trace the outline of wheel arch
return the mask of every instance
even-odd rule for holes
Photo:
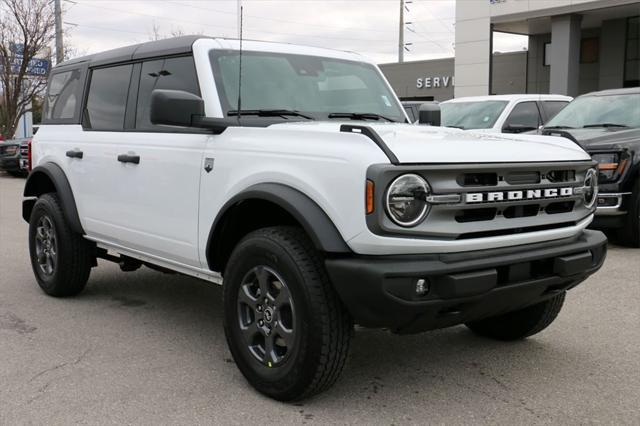
[[[284,225],[298,225],[304,230],[316,248],[322,252],[333,253],[350,253],[351,251],[337,228],[321,207],[309,197],[296,189],[283,184],[273,183],[263,183],[252,186],[237,194],[226,203],[219,212],[214,221],[207,240],[206,253],[207,264],[211,270],[222,272],[233,248],[242,237],[250,232],[265,226]],[[259,218],[247,217],[256,210],[260,212]]]
[[[34,168],[29,175],[26,182],[23,195],[28,198],[23,200],[22,215],[24,220],[29,222],[32,210],[36,202],[36,198],[44,194],[53,192],[57,193],[60,200],[65,218],[73,231],[80,234],[84,233],[79,217],[73,193],[71,187],[65,174],[61,167],[54,163],[49,162]]]

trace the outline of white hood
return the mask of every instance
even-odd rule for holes
[[[478,163],[501,162],[544,162],[589,160],[590,156],[579,146],[566,138],[534,135],[513,135],[491,134],[447,128],[395,123],[377,123],[357,121],[338,122],[306,122],[286,123],[269,126],[283,130],[297,130],[327,132],[339,132],[341,124],[365,125],[375,130],[402,163]]]

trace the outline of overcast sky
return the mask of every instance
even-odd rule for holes
[[[244,37],[254,39],[287,42],[361,52],[380,63],[397,61],[399,0],[243,0],[244,20]],[[187,34],[197,33],[212,36],[237,37],[237,0],[63,0],[64,15],[63,19],[69,41],[79,53],[91,53],[150,40],[155,28],[164,36],[177,31]],[[405,20],[412,23],[407,26],[405,42],[412,43],[405,55],[405,61],[454,56],[455,0],[414,0],[407,5],[409,10],[405,13]],[[526,37],[498,34],[494,41],[494,49],[501,51],[522,50],[526,45]]]

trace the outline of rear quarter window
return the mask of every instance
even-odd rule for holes
[[[80,122],[80,110],[83,88],[86,74],[83,69],[77,68],[52,74],[49,80],[45,98],[43,122],[47,124],[67,124]]]

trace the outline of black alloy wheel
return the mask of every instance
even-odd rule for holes
[[[35,244],[36,256],[37,262],[43,274],[50,276],[54,274],[57,266],[57,256],[58,248],[56,230],[51,218],[45,214],[40,217],[36,226]]]
[[[248,350],[258,361],[269,367],[274,367],[285,361],[293,349],[296,337],[295,330],[295,310],[289,289],[283,279],[272,269],[266,266],[257,266],[250,270],[245,276],[238,290],[238,296],[237,311],[239,326]]]

